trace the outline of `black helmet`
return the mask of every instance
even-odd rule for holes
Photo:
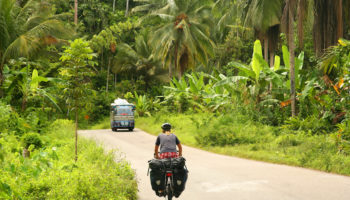
[[[169,123],[164,123],[161,127],[163,130],[168,131],[171,129],[171,124]]]

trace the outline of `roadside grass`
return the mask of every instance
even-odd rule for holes
[[[97,146],[95,142],[83,138],[79,138],[78,149],[78,161],[74,162],[74,127],[72,122],[67,120],[58,120],[50,126],[50,129],[40,135],[40,138],[44,144],[42,148],[36,148],[30,147],[31,151],[31,158],[23,158],[21,154],[21,146],[16,136],[11,134],[4,134],[0,135],[0,174],[0,199],[104,199],[137,200],[137,184],[134,172],[126,161],[120,159],[116,162],[114,152],[105,153],[102,147]]]
[[[242,116],[227,115],[218,117],[211,114],[180,114],[174,115],[156,114],[151,117],[140,117],[136,119],[136,126],[141,129],[154,135],[158,135],[161,131],[160,127],[162,123],[167,122],[171,123],[174,127],[173,131],[179,138],[182,143],[194,147],[221,154],[269,162],[304,167],[334,173],[346,175],[350,175],[350,159],[349,152],[343,152],[339,151],[333,134],[326,135],[322,134],[318,135],[314,135],[300,131],[292,131],[284,127],[274,127],[260,124],[246,119]]]
[[[104,119],[99,122],[97,122],[97,123],[93,125],[88,127],[88,129],[92,130],[103,129],[110,129],[110,121],[109,117],[105,117]]]

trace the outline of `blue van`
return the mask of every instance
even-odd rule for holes
[[[123,99],[117,99],[111,105],[111,112],[110,116],[111,126],[112,131],[116,131],[119,129],[127,129],[132,132],[135,126],[134,116],[135,106],[132,104]]]

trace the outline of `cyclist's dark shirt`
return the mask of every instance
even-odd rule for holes
[[[172,133],[168,135],[163,133],[158,136],[155,144],[159,146],[160,146],[160,153],[171,152],[176,152],[176,145],[180,144],[180,142],[176,135],[172,134]]]

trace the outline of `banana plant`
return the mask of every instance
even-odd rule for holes
[[[268,90],[270,83],[276,89],[273,91],[281,91],[281,88],[284,82],[284,70],[280,69],[280,59],[277,55],[275,58],[275,65],[273,69],[270,68],[267,62],[263,59],[261,43],[258,39],[254,44],[254,50],[251,64],[247,65],[234,61],[229,63],[229,66],[233,67],[239,70],[238,76],[233,76],[217,82],[215,86],[219,86],[223,85],[232,84],[236,85],[240,83],[245,84],[249,91],[252,97],[254,98],[258,104],[262,99],[263,94],[268,92]]]
[[[151,103],[149,99],[148,99],[146,95],[138,95],[136,91],[135,91],[134,95],[135,99],[135,104],[137,113],[139,116],[143,116],[148,115],[146,116],[151,116],[150,109],[151,111]]]
[[[10,94],[17,90],[22,94],[22,99],[21,110],[24,111],[26,110],[28,101],[35,98],[39,98],[45,100],[49,102],[61,112],[61,108],[57,105],[57,101],[47,90],[42,88],[39,83],[45,82],[49,82],[50,80],[49,78],[43,77],[38,75],[38,72],[35,68],[32,72],[32,76],[28,76],[28,71],[30,68],[30,66],[27,66],[23,68],[18,72],[14,72],[14,74],[8,79],[7,84],[6,92]]]

